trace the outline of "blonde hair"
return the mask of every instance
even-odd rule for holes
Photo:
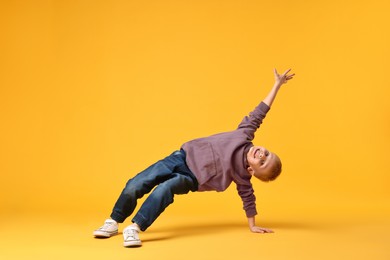
[[[280,159],[275,153],[274,155],[274,159],[272,167],[270,170],[268,174],[264,175],[258,176],[259,179],[265,182],[273,181],[279,176],[282,171],[282,164]]]
[[[275,157],[275,162],[272,168],[269,176],[268,177],[269,181],[273,181],[274,180],[279,176],[282,171],[282,163],[279,157],[275,154],[274,153]]]

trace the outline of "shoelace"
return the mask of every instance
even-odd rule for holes
[[[126,240],[130,237],[131,238],[133,239],[131,240],[138,240],[138,239],[136,235],[137,234],[136,230],[132,229],[128,229],[126,230],[125,230]]]
[[[112,223],[105,223],[102,227],[98,228],[101,230],[105,230],[109,228],[114,224]]]

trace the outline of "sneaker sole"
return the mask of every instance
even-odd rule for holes
[[[141,241],[127,241],[129,242],[124,242],[123,245],[125,247],[139,247],[143,244],[142,243]]]
[[[110,233],[101,231],[94,231],[93,234],[95,237],[109,238],[110,237],[118,234],[118,231]]]

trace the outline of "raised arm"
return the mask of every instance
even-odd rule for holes
[[[275,68],[274,70],[275,82],[271,90],[268,95],[267,95],[263,101],[266,105],[267,104],[270,108],[279,90],[282,85],[288,82],[288,80],[292,79],[295,74],[287,74],[292,70],[290,69],[289,69],[282,74],[278,74],[277,70]]]
[[[289,69],[282,74],[278,74],[277,70],[275,68],[274,70],[275,82],[271,90],[268,95],[267,95],[263,101],[266,105],[270,108],[273,102],[274,101],[279,90],[282,85],[288,82],[288,80],[292,79],[295,74],[287,74],[292,70],[290,69]],[[248,224],[251,231],[255,233],[272,233],[274,232],[270,229],[257,226],[256,225],[255,216],[248,216]]]

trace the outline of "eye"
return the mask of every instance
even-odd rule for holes
[[[269,151],[265,151],[265,156],[269,156]]]

